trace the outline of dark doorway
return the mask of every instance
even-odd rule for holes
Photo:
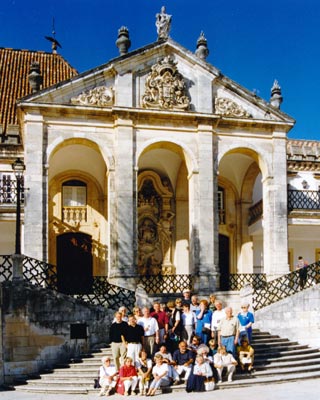
[[[229,278],[230,274],[229,269],[229,237],[219,234],[219,258],[220,280],[220,290],[229,290]]]
[[[92,260],[92,241],[91,236],[83,233],[79,233],[69,232],[61,235],[57,237],[57,269],[58,291],[67,294],[87,294],[92,292],[93,275]]]

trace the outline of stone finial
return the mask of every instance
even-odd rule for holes
[[[280,109],[280,106],[283,100],[283,98],[281,92],[281,88],[277,80],[274,80],[274,81],[273,85],[271,89],[271,93],[270,104],[276,108]]]
[[[200,35],[197,41],[197,48],[195,52],[196,56],[200,58],[201,59],[205,60],[209,54],[209,50],[207,46],[207,39],[206,39],[203,31],[201,31]]]
[[[171,25],[172,16],[167,14],[166,15],[166,10],[164,6],[162,6],[161,11],[161,12],[156,14],[156,23],[158,38],[158,40],[167,40],[169,36]]]
[[[116,46],[118,47],[120,55],[124,55],[127,54],[128,50],[129,49],[131,45],[131,41],[130,41],[128,28],[124,26],[122,26],[118,31],[118,37],[116,41]]]
[[[39,62],[33,61],[30,66],[28,77],[28,80],[33,92],[37,92],[40,88],[43,82],[43,78],[41,74]]]

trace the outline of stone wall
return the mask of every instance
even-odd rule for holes
[[[109,328],[114,311],[109,311],[102,307],[90,305],[65,295],[48,290],[41,287],[36,287],[22,280],[2,283],[2,328],[3,374],[5,383],[10,383],[17,378],[24,378],[32,374],[37,374],[45,368],[50,368],[57,363],[62,363],[96,346],[105,345],[109,340]]]
[[[311,288],[304,290],[296,294],[257,311],[255,314],[255,321],[254,328],[260,329],[298,342],[302,344],[307,344],[315,348],[320,348],[320,286],[319,284]]]

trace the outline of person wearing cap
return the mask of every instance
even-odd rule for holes
[[[190,289],[184,289],[183,292],[183,296],[182,303],[184,304],[186,303],[190,305],[191,303],[191,293]]]
[[[240,324],[239,327],[240,331],[239,338],[239,344],[241,341],[242,336],[247,338],[249,343],[251,342],[252,338],[252,326],[254,322],[254,314],[247,310],[249,310],[249,304],[247,303],[242,303],[241,307],[241,311],[238,315],[238,319]]]
[[[112,390],[116,387],[117,380],[118,378],[118,374],[115,366],[111,364],[111,360],[110,357],[106,356],[101,358],[102,364],[99,370],[99,383],[101,387],[101,392],[100,390],[99,396],[110,395]]]

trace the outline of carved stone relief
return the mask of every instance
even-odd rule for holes
[[[218,114],[225,116],[232,117],[238,117],[249,118],[250,114],[242,107],[232,100],[227,98],[219,97],[215,99],[215,113]]]
[[[187,95],[185,81],[181,74],[178,71],[176,62],[169,56],[167,56],[156,64],[152,66],[151,71],[146,79],[145,88],[145,92],[142,98],[142,104],[144,108],[177,109],[177,110],[181,109],[186,110],[190,108],[190,101]]]
[[[77,104],[81,105],[94,106],[104,107],[113,105],[114,101],[114,96],[113,87],[100,86],[92,89],[88,91],[82,93],[76,97],[71,98],[71,103],[77,105]]]
[[[145,171],[139,175],[138,208],[138,272],[142,275],[173,274],[175,271],[172,261],[172,233],[174,229],[174,219],[175,215],[172,204],[173,194],[168,180],[161,181],[160,176],[152,171]]]

